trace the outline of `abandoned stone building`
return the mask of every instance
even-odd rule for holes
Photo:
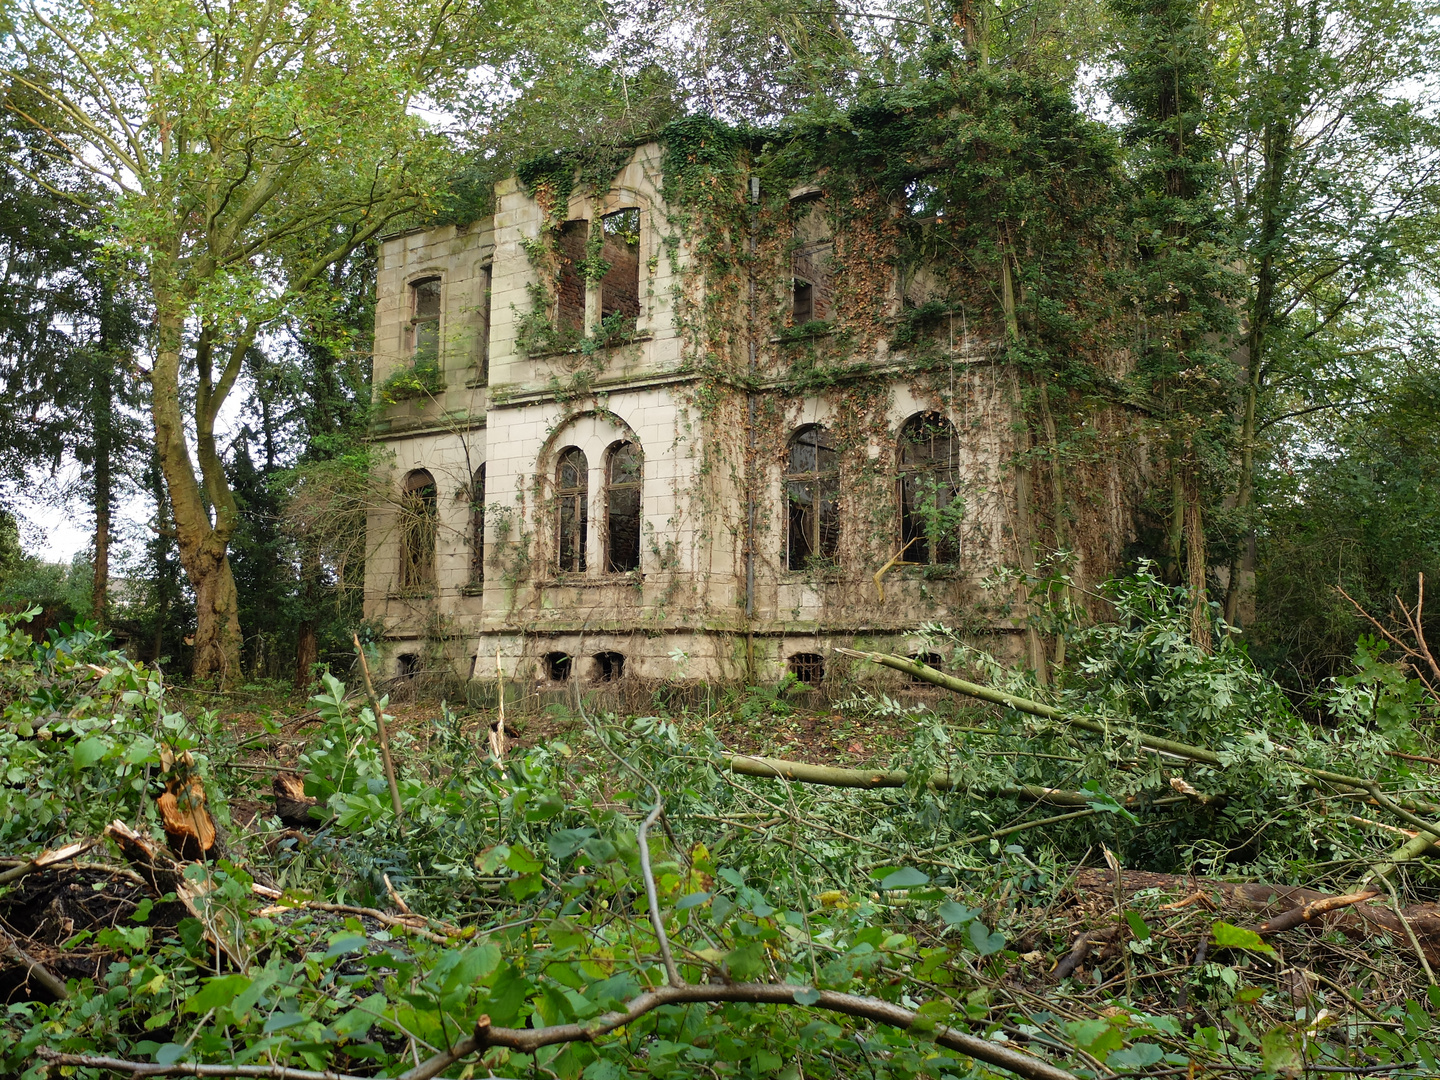
[[[665,176],[674,149],[657,140],[625,149],[588,179],[573,163],[497,186],[493,215],[466,225],[414,230],[386,238],[380,250],[374,353],[377,416],[371,433],[389,473],[389,496],[369,512],[365,615],[382,624],[389,676],[439,664],[486,684],[499,677],[518,687],[656,679],[774,682],[790,670],[803,683],[844,681],[846,665],[830,651],[838,644],[921,653],[925,623],[957,626],[998,652],[1023,656],[1028,616],[1021,589],[991,580],[1001,567],[1034,567],[1039,480],[1024,468],[1026,430],[1015,369],[1001,361],[998,304],[952,301],[945,266],[895,256],[900,233],[843,211],[823,177],[779,190],[741,167],[718,199],[705,194],[706,176]],[[1123,497],[1072,510],[1075,557],[1090,580],[1109,571],[1131,531]],[[1104,484],[1127,482],[1102,445],[1090,467]],[[924,185],[895,213],[924,215]]]

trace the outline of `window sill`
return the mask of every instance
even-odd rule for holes
[[[390,591],[386,594],[387,599],[400,600],[429,600],[434,599],[436,594],[434,589],[403,589]]]
[[[645,575],[639,571],[596,573],[586,572],[558,575],[541,581],[540,586],[548,588],[566,587],[581,588],[598,588],[612,586],[631,586],[641,584]]]
[[[484,586],[483,582],[471,583],[467,584],[461,587],[460,592],[461,596],[476,597],[483,596]]]
[[[567,356],[582,356],[584,352],[582,345],[573,347],[535,352],[525,354],[527,359],[536,360]],[[624,340],[618,340],[601,346],[598,348],[616,348],[628,345],[644,343],[653,340],[654,336],[652,330],[624,337]]]

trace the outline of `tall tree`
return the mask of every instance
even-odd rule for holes
[[[155,438],[182,562],[197,600],[193,675],[229,681],[240,676],[239,603],[226,551],[240,519],[216,442],[216,419],[242,371],[245,356],[263,330],[285,318],[325,271],[402,216],[424,210],[443,146],[411,108],[432,83],[442,84],[450,63],[475,59],[468,35],[478,11],[443,2],[311,0],[299,5],[262,0],[102,3],[46,11],[32,6],[18,21],[10,77],[46,103],[51,149],[108,191],[98,204],[106,247],[137,262],[153,317],[154,361],[148,373]]]
[[[1440,103],[1433,82],[1440,43],[1432,7],[1406,0],[1381,5],[1351,0],[1232,0],[1214,6],[1211,33],[1218,49],[1217,104],[1207,123],[1225,158],[1217,204],[1231,220],[1248,286],[1241,303],[1245,320],[1237,477],[1232,490],[1237,522],[1225,601],[1227,622],[1238,623],[1253,564],[1256,529],[1264,515],[1255,498],[1270,448],[1289,417],[1349,407],[1373,395],[1367,384],[1368,358],[1380,353],[1402,363],[1405,350],[1392,319],[1381,314],[1394,288],[1414,270],[1416,258],[1434,263],[1413,226],[1431,215],[1440,168]]]
[[[1205,507],[1224,474],[1231,442],[1230,399],[1235,380],[1229,352],[1235,321],[1231,303],[1239,284],[1227,267],[1230,252],[1227,231],[1213,204],[1218,161],[1214,142],[1203,129],[1213,86],[1214,59],[1197,4],[1190,0],[1112,0],[1121,43],[1120,72],[1110,85],[1116,101],[1130,113],[1123,137],[1133,150],[1137,189],[1134,228],[1136,255],[1137,355],[1136,378],[1139,395],[1157,423],[1170,470],[1172,559],[1181,567],[1190,592],[1192,639],[1204,649],[1211,645]]]

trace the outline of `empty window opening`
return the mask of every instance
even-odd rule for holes
[[[488,264],[480,270],[478,285],[478,314],[476,332],[477,336],[475,358],[476,378],[479,385],[488,385],[489,367],[489,355],[488,350],[491,314],[493,267]]]
[[[485,500],[486,467],[483,463],[476,471],[472,479],[470,494],[470,536],[471,556],[469,582],[473,587],[482,584],[484,580],[484,554]]]
[[[793,324],[799,326],[814,320],[814,284],[797,278],[794,280],[792,310]]]
[[[812,321],[827,321],[832,317],[831,288],[831,265],[833,250],[832,230],[822,202],[816,197],[792,201],[795,218],[791,273],[793,278],[792,309],[793,324],[799,326]]]
[[[819,685],[824,679],[825,670],[823,657],[818,654],[808,653],[797,653],[790,657],[788,663],[789,671],[794,675],[798,682],[812,686]]]
[[[412,652],[398,655],[397,662],[397,678],[409,680],[414,679],[419,673],[421,669],[420,657]]]
[[[836,556],[839,539],[839,476],[838,455],[830,435],[822,425],[809,425],[796,432],[790,443],[785,481],[787,521],[787,569],[803,571],[812,559],[830,560]]]
[[[924,413],[911,417],[903,426],[899,441],[899,465],[897,486],[900,515],[900,543],[904,548],[903,561],[924,564],[944,564],[958,561],[960,552],[959,531],[964,505],[960,492],[957,443],[953,424],[939,413]]]
[[[625,659],[624,655],[617,652],[602,652],[595,655],[594,660],[594,681],[601,683],[616,682],[622,678],[624,671]]]
[[[560,271],[557,288],[556,328],[562,332],[583,333],[586,301],[586,283],[580,268],[585,258],[585,250],[588,233],[588,221],[575,220],[563,223],[557,233],[557,252],[560,264]]]
[[[580,573],[586,570],[586,549],[588,537],[588,461],[583,451],[575,447],[563,449],[559,457],[556,476],[557,514],[557,570],[562,573]]]
[[[545,671],[547,676],[551,681],[562,682],[569,680],[572,669],[572,657],[567,653],[557,651],[546,654],[544,658]]]
[[[640,528],[643,476],[643,459],[639,447],[634,442],[622,442],[610,449],[607,462],[606,525],[607,568],[611,572],[626,572],[638,569],[640,562]]]
[[[438,519],[436,486],[433,477],[427,470],[414,470],[406,476],[402,489],[399,516],[401,548],[400,583],[403,589],[419,589],[434,586],[436,536]]]
[[[910,659],[938,671],[941,669],[942,660],[939,654],[932,652],[925,652],[910,657]],[[911,674],[908,679],[914,683],[925,685],[932,685],[915,675]]]
[[[407,333],[407,348],[413,355],[415,362],[438,360],[441,305],[441,280],[438,276],[415,281],[411,286],[411,310]]]
[[[633,330],[637,322],[640,308],[639,281],[639,255],[640,213],[638,209],[631,208],[615,212],[602,218],[603,240],[601,258],[608,265],[600,283],[600,314],[602,320],[611,319],[606,328],[614,325],[617,330]]]

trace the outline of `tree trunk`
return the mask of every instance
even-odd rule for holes
[[[197,344],[197,366],[201,369],[202,393],[196,403],[198,449],[207,489],[202,493],[186,441],[179,382],[183,308],[168,290],[157,283],[152,286],[156,302],[157,346],[151,377],[156,447],[168,492],[181,563],[195,593],[197,621],[192,676],[197,680],[216,679],[223,687],[241,676],[241,632],[238,614],[238,596],[227,558],[227,545],[236,525],[236,508],[214,446],[213,417],[208,416],[209,331],[202,327]],[[216,513],[213,523],[206,502],[207,493]]]
[[[1185,518],[1186,564],[1191,606],[1190,618],[1192,644],[1209,653],[1213,646],[1210,615],[1206,586],[1207,556],[1201,509],[1199,480],[1195,464],[1191,463],[1186,469],[1185,499]]]

